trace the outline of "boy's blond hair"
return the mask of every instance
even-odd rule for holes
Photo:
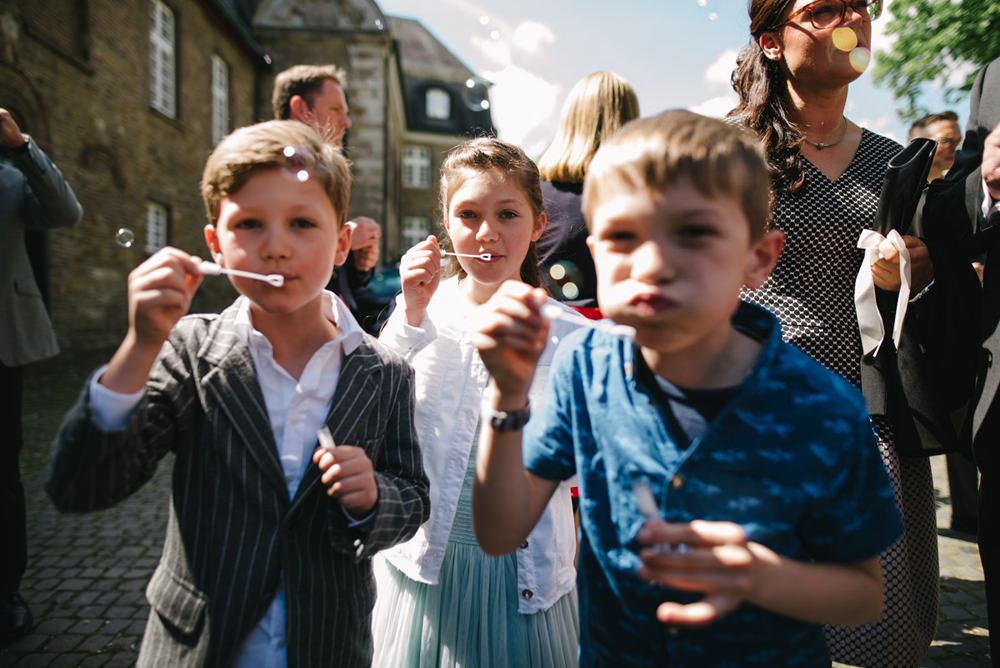
[[[759,238],[767,229],[770,216],[770,181],[762,147],[756,137],[738,126],[683,110],[671,110],[652,117],[631,121],[601,147],[591,163],[584,183],[583,210],[588,227],[592,228],[594,212],[603,201],[624,189],[635,190],[662,191],[686,177],[706,197],[725,195],[736,199],[749,222],[752,240]]]
[[[580,183],[584,180],[589,164],[601,144],[608,139],[623,125],[639,116],[639,103],[635,91],[625,79],[612,72],[599,71],[588,75],[573,86],[562,109],[557,135],[538,160],[538,167],[542,178],[549,181]]]
[[[300,179],[302,174],[318,182],[326,193],[336,214],[338,228],[345,224],[350,196],[350,171],[347,161],[334,146],[326,143],[314,129],[305,124],[290,120],[275,120],[239,128],[223,139],[217,146],[207,160],[201,182],[201,191],[209,222],[214,225],[218,221],[221,199],[239,191],[254,172],[267,169],[286,169],[290,179]]]
[[[324,81],[331,80],[343,89],[346,85],[346,71],[332,63],[324,65],[295,65],[279,73],[275,80],[272,95],[272,105],[275,119],[289,119],[291,115],[290,101],[293,96],[298,95],[306,101],[311,110],[313,106],[315,98],[322,88]]]

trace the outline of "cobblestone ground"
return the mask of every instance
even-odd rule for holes
[[[165,526],[171,461],[165,459],[153,480],[125,503],[106,511],[84,515],[62,515],[56,512],[42,490],[48,447],[62,415],[79,392],[86,374],[109,356],[106,352],[72,357],[64,356],[26,369],[25,425],[26,443],[22,459],[28,506],[29,565],[21,589],[37,620],[34,632],[0,653],[0,666],[126,666],[134,663],[149,609],[144,596],[144,588],[158,561]],[[937,637],[922,666],[933,668],[960,668],[990,665],[982,572],[974,539],[939,528],[941,567],[941,611]],[[935,457],[933,469],[938,501],[938,527],[948,527],[950,519],[944,459]]]

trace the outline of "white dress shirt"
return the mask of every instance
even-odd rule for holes
[[[237,301],[239,309],[235,321],[237,334],[249,350],[263,396],[290,498],[294,497],[317,444],[317,430],[323,425],[330,410],[344,358],[359,346],[364,334],[351,312],[335,294],[324,292],[323,315],[338,327],[337,337],[321,346],[310,358],[298,380],[293,377],[274,360],[272,343],[253,326],[249,299],[241,296]],[[246,640],[234,664],[241,668],[259,667],[279,668],[287,665],[285,592],[282,584],[265,614]],[[113,392],[98,382],[104,370],[93,374],[89,389],[89,401],[97,425],[108,431],[124,427],[131,412],[142,398],[144,391],[128,394]]]

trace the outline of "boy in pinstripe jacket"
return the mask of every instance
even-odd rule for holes
[[[214,665],[367,666],[371,656],[370,615],[375,595],[369,558],[380,549],[408,539],[428,516],[428,489],[413,424],[412,370],[362,332],[347,308],[323,288],[350,248],[350,230],[344,225],[350,188],[345,160],[309,127],[294,121],[273,121],[239,129],[220,143],[207,162],[201,185],[209,220],[203,232],[213,260],[224,268],[282,276],[280,288],[249,278],[229,276],[241,296],[220,315],[184,315],[204,275],[201,260],[175,248],[162,248],[129,275],[129,332],[107,366],[96,371],[57,435],[46,489],[60,510],[76,512],[105,508],[125,498],[152,477],[159,460],[169,452],[175,454],[169,519],[162,559],[146,591],[152,608],[138,665]],[[317,451],[317,429],[326,425],[339,446]]]

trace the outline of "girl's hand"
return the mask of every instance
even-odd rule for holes
[[[439,285],[440,279],[442,254],[436,238],[432,235],[407,251],[400,260],[400,272],[401,284],[405,305],[406,318],[409,325],[416,327],[423,321],[430,300]]]
[[[479,308],[478,332],[475,341],[481,358],[492,375],[497,388],[502,395],[526,397],[537,362],[546,345],[549,331],[549,322],[540,314],[540,309],[546,298],[545,291],[517,281],[505,281],[489,301]]]
[[[911,296],[915,296],[934,278],[934,270],[926,244],[916,236],[904,235],[902,238],[910,255],[911,281]],[[895,292],[899,290],[901,285],[899,266],[900,268],[898,250],[891,243],[885,242],[878,247],[884,258],[872,264],[873,283],[880,289]]]
[[[741,526],[728,522],[713,522],[697,520],[689,523],[667,523],[660,520],[648,520],[639,533],[638,542],[648,546],[639,553],[642,563],[638,570],[638,576],[647,581],[684,591],[705,593],[704,599],[688,604],[665,602],[658,605],[657,618],[663,623],[684,626],[701,626],[709,624],[732,611],[753,595],[756,586],[757,558]]]
[[[313,459],[321,472],[321,481],[327,488],[327,495],[337,499],[343,508],[357,519],[361,519],[374,508],[378,499],[378,491],[372,462],[362,448],[349,445],[338,445],[330,450],[319,448],[313,453]]]
[[[193,295],[202,281],[202,275],[198,268],[199,259],[175,248],[163,247],[131,272],[128,279],[128,295],[130,334],[138,346],[158,351],[168,337],[174,325],[188,311]]]

